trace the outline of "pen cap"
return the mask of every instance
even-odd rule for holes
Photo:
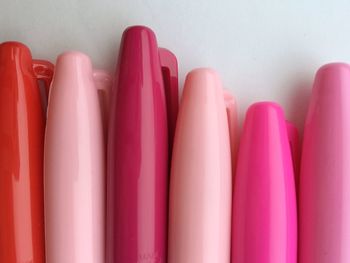
[[[228,90],[224,90],[224,97],[226,109],[227,118],[229,131],[230,139],[231,161],[233,180],[234,182],[234,177],[237,160],[237,153],[239,141],[239,132],[238,121],[237,106],[234,98],[230,93]]]
[[[178,103],[177,78],[177,64],[175,56],[169,51],[164,49],[159,49],[154,31],[144,26],[134,26],[125,30],[121,42],[113,93],[111,97],[111,104],[108,145],[107,220],[107,262],[166,262],[168,195],[168,187],[169,165],[171,142],[176,119]]]
[[[172,52],[168,50],[163,48],[159,48],[160,64],[161,64],[163,80],[166,100],[167,109],[168,127],[169,151],[170,159],[171,159],[172,148],[173,144],[173,140],[175,129],[178,111],[179,100],[178,89],[178,67],[177,60],[175,56]]]
[[[45,202],[46,256],[47,262],[54,263],[64,262],[69,263],[80,262],[91,263],[104,263],[105,231],[105,174],[106,170],[105,157],[106,152],[103,128],[103,111],[99,99],[99,89],[103,88],[108,89],[109,78],[103,78],[99,75],[100,81],[105,80],[105,85],[96,85],[97,73],[93,70],[90,58],[81,52],[70,51],[57,56],[56,68],[52,84],[48,104],[47,122],[45,142],[44,162],[45,180]]]
[[[296,195],[298,192],[299,179],[300,159],[300,155],[301,155],[299,135],[298,130],[292,122],[288,121],[286,121],[287,131],[289,140],[289,144],[291,149],[291,153],[293,162],[294,172],[296,191]]]
[[[233,212],[232,262],[239,263],[247,262],[254,263],[296,263],[297,251],[297,218],[295,189],[292,158],[285,119],[282,110],[279,105],[269,102],[262,102],[251,105],[247,112],[240,143],[234,187]]]
[[[228,120],[221,82],[216,72],[210,69],[201,68],[191,71],[186,78],[177,121],[172,160],[170,190],[169,239],[168,262],[173,263],[181,262],[186,263],[226,262],[230,261],[232,178],[230,141]]]
[[[325,65],[318,70],[315,79],[305,124],[301,163],[299,205],[300,237],[300,245],[299,262],[303,263],[310,262],[317,262],[321,263],[332,262],[346,263],[350,261],[350,252],[348,248],[350,244],[350,209],[349,205],[350,199],[350,65],[342,63],[334,63]]]
[[[40,263],[45,261],[44,251],[43,186],[43,142],[45,122],[44,111],[41,101],[41,96],[38,83],[39,80],[44,80],[47,89],[53,73],[53,65],[46,61],[33,60],[29,48],[22,43],[14,42],[0,43],[0,262],[31,262]]]

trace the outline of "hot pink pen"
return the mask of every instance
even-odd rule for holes
[[[312,94],[305,125],[300,177],[299,212],[300,230],[299,263],[305,263],[315,262],[320,263],[350,263],[350,142],[350,65],[341,63],[333,63],[321,67],[316,74]]]
[[[297,253],[297,221],[296,198],[291,149],[286,124],[282,110],[276,103],[262,102],[251,106],[247,112],[240,144],[237,163],[237,168],[234,186],[233,217],[232,258],[232,263],[296,263]]]
[[[229,125],[227,120],[236,121],[235,103],[230,95],[224,94],[219,77],[212,69],[197,69],[187,74],[176,127],[171,171],[170,196],[168,263],[211,263],[215,262],[226,263],[230,262],[231,224],[232,178],[231,164],[230,131],[233,139],[236,133],[235,124]]]

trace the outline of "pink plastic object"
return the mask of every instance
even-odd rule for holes
[[[166,263],[168,198],[169,155],[176,118],[178,102],[177,65],[176,57],[169,51],[158,48],[155,34],[148,28],[140,26],[129,27],[124,33],[121,44],[113,93],[111,97],[111,116],[109,124],[108,153],[107,216],[107,263],[121,262],[126,263]]]
[[[307,117],[305,125],[300,178],[300,192],[299,196],[300,230],[299,263],[306,263],[314,262],[321,263],[350,263],[350,130],[350,66],[342,63],[334,63],[323,66],[319,69],[316,75]]]
[[[233,218],[232,257],[232,263],[296,263],[297,253],[297,218],[296,199],[292,157],[286,124],[282,110],[277,104],[266,102],[253,104],[248,110],[240,143],[234,189]]]
[[[105,145],[104,139],[102,109],[105,105],[100,105],[98,93],[100,88],[106,93],[111,83],[110,76],[106,73],[99,71],[94,72],[89,58],[84,54],[77,52],[66,52],[58,57],[49,97],[45,147],[44,167],[45,177],[44,183],[45,187],[45,217],[46,239],[46,258],[48,263],[75,263],[79,262],[90,263],[104,263],[105,257]]]
[[[230,262],[231,231],[232,180],[230,138],[234,138],[236,134],[236,124],[229,125],[227,120],[236,121],[234,102],[232,97],[226,94],[227,110],[226,108],[224,94],[219,77],[212,69],[196,69],[188,74],[186,79],[178,117],[175,135],[171,173],[170,194],[169,242],[168,263],[211,263],[215,262],[226,263]]]
[[[296,194],[298,197],[298,191],[300,167],[300,154],[301,156],[300,149],[300,145],[299,134],[297,128],[290,122],[288,121],[286,122],[287,126],[287,131],[289,140],[289,144],[290,144],[293,162],[294,170],[295,184],[296,190]]]

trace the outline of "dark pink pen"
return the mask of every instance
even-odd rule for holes
[[[134,262],[161,263],[166,262],[168,184],[170,151],[178,107],[178,93],[177,64],[176,57],[170,52],[164,49],[159,49],[154,33],[148,28],[141,26],[134,26],[127,29],[123,35],[120,50],[115,81],[112,92],[108,142],[107,189],[107,238],[106,243],[107,263],[124,262]]]

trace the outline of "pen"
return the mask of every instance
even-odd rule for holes
[[[105,256],[105,200],[106,196],[105,185],[106,180],[105,176],[106,168],[105,154],[106,148],[103,127],[103,114],[105,106],[100,103],[99,95],[101,92],[106,95],[111,84],[111,78],[109,74],[99,70],[94,70],[89,57],[83,53],[71,51],[62,54],[57,58],[55,71],[49,96],[45,145],[45,159],[44,163],[45,183],[45,218],[46,240],[46,263],[103,263]]]
[[[247,112],[240,143],[234,187],[232,231],[232,262],[237,263],[296,263],[297,253],[297,215],[295,185],[291,149],[288,136],[287,125],[282,110],[279,105],[269,102],[261,102],[251,105]]]
[[[350,210],[349,202],[350,198],[350,78],[350,65],[343,63],[333,63],[322,66],[317,72],[313,86],[311,98],[305,123],[301,165],[299,193],[299,220],[300,224],[299,235],[299,263],[305,263],[313,262],[322,263],[334,262],[341,263],[350,262]]]
[[[175,134],[171,169],[169,225],[169,250],[168,263],[197,263],[230,262],[231,232],[232,177],[232,160],[230,142],[230,133],[233,142],[237,132],[234,128],[236,124],[229,125],[228,121],[236,121],[236,112],[233,97],[223,91],[221,82],[216,72],[210,69],[201,68],[192,71],[187,75],[181,100]]]
[[[7,263],[21,263],[26,262],[45,263],[44,231],[43,169],[43,152],[45,116],[38,80],[42,81],[48,91],[53,72],[53,65],[47,61],[39,60],[33,60],[29,48],[19,42],[5,42],[0,45],[0,262]]]
[[[155,34],[148,28],[141,26],[134,26],[127,29],[123,35],[120,48],[115,81],[111,98],[111,115],[109,125],[107,187],[107,263],[122,262],[166,262],[168,197],[169,151],[176,119],[178,102],[177,65],[175,56],[167,50],[158,48]]]

